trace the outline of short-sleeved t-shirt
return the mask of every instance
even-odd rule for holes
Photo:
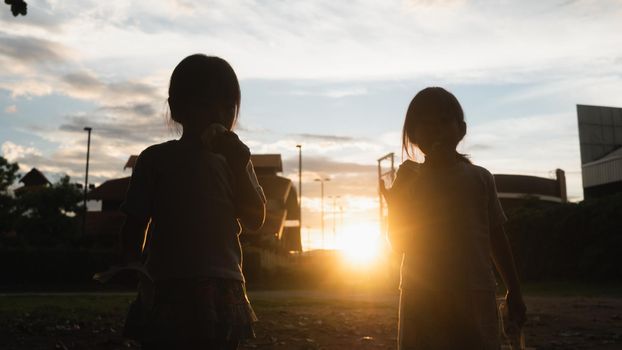
[[[457,162],[451,168],[440,170],[408,161],[399,168],[395,184],[400,183],[401,190],[407,192],[408,228],[402,232],[408,236],[406,240],[408,246],[402,248],[405,253],[402,265],[402,275],[401,288],[427,288],[433,290],[455,289],[484,290],[495,290],[495,280],[492,268],[490,237],[491,229],[503,224],[506,218],[498,198],[492,174],[482,167],[461,161]]]
[[[150,146],[139,155],[134,168],[125,200],[121,207],[122,212],[143,219],[150,219],[149,234],[146,246],[147,254],[146,267],[154,280],[215,277],[245,281],[241,270],[242,258],[241,249],[238,236],[241,230],[235,212],[231,172],[223,156],[210,152],[199,144],[187,140],[181,139]]]

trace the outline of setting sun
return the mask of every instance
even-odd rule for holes
[[[377,232],[377,228],[372,225],[366,224],[350,225],[345,229],[337,240],[337,248],[341,251],[343,256],[347,263],[354,265],[368,265],[376,263],[380,257],[384,247],[384,242],[381,238],[381,235]]]

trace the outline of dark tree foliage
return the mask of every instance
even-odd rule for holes
[[[0,234],[7,232],[12,230],[15,217],[15,200],[8,192],[8,187],[13,184],[17,177],[18,168],[18,164],[9,162],[4,158],[0,156]]]
[[[23,192],[17,198],[17,206],[20,214],[15,225],[18,235],[24,239],[28,244],[36,246],[45,246],[66,243],[76,236],[78,232],[78,222],[76,214],[81,212],[82,208],[80,204],[82,193],[75,184],[70,182],[69,176],[65,176],[56,183],[49,187],[43,187],[36,190]]]
[[[17,163],[12,163],[6,160],[5,158],[0,156],[0,193],[6,193],[8,187],[13,184],[17,177],[17,173],[19,168]]]
[[[25,16],[27,13],[27,4],[25,1],[21,0],[5,0],[5,4],[10,5],[11,11],[13,15],[15,17],[21,14],[21,15]]]

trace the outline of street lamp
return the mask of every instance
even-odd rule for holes
[[[324,222],[324,206],[323,202],[324,198],[324,182],[330,181],[330,178],[317,178],[313,181],[320,182],[321,186],[321,222],[322,242],[322,247],[324,250],[324,241],[325,235]]]
[[[89,163],[90,153],[90,149],[91,135],[92,127],[84,127],[83,131],[87,131],[88,135],[87,143],[86,164],[85,178],[84,191],[84,210],[82,224],[82,232],[83,236],[86,235],[86,224],[87,206],[87,202],[88,180]]]
[[[299,203],[299,212],[300,210],[299,219],[299,226],[301,234],[302,234],[302,179],[302,155],[301,153],[302,145],[299,144],[295,146],[298,148],[298,181],[299,187],[298,185]]]

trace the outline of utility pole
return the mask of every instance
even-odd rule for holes
[[[86,227],[87,205],[88,181],[89,164],[90,154],[90,149],[91,135],[92,127],[84,127],[83,131],[87,131],[88,135],[87,143],[86,164],[85,178],[84,191],[84,202],[83,204],[84,208],[82,224],[82,235],[85,236],[86,234]]]
[[[302,234],[302,180],[302,146],[303,145],[299,144],[295,146],[298,148],[298,179],[299,209],[299,224],[300,234]]]
[[[322,242],[322,249],[326,248],[325,247],[325,229],[324,208],[324,182],[329,181],[331,180],[328,178],[316,178],[314,181],[320,182],[321,186],[321,222]]]

